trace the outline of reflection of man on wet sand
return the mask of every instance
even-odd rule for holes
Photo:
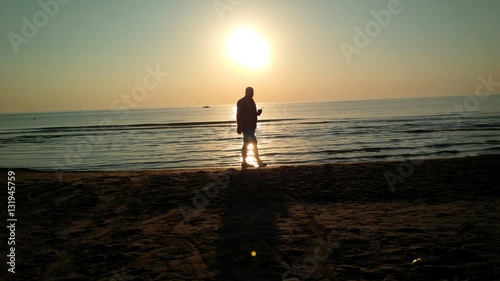
[[[262,113],[262,109],[257,110],[256,105],[253,99],[254,91],[252,87],[247,87],[245,91],[245,97],[241,98],[237,103],[237,130],[238,134],[243,133],[243,139],[244,143],[242,149],[242,168],[250,167],[254,167],[246,162],[247,151],[249,144],[252,144],[254,156],[258,163],[259,167],[264,167],[268,165],[260,160],[257,147],[257,140],[255,135],[255,131],[257,123],[257,117]]]

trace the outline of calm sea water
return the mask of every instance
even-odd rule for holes
[[[360,101],[295,104],[256,104],[264,109],[257,130],[261,158],[270,165],[317,163],[331,163],[354,161],[418,158],[453,157],[487,154],[500,154],[500,96],[492,95],[484,100],[460,97]],[[48,170],[136,170],[170,168],[228,166],[239,166],[242,137],[236,133],[234,105],[206,108],[186,108],[121,111],[91,111],[0,115],[0,168],[28,168]]]

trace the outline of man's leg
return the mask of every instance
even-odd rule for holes
[[[258,163],[259,167],[263,167],[267,166],[267,164],[262,162],[260,159],[258,152],[257,145],[257,140],[255,136],[254,130],[243,130],[244,142],[242,149],[242,167],[253,167],[253,165],[247,164],[246,159],[247,154],[248,150],[248,145],[252,143],[252,148],[254,155],[254,156]]]
[[[260,157],[259,156],[257,145],[257,141],[255,138],[255,142],[252,143],[253,147],[253,150],[254,156],[258,163],[259,167],[263,167],[267,166],[267,164],[261,161]]]
[[[242,148],[242,165],[241,163],[242,168],[255,167],[252,165],[247,163],[246,160],[248,148],[249,142],[244,142],[244,144]]]
[[[244,142],[241,152],[242,150],[242,163],[246,163],[247,152],[248,150],[247,145],[248,147],[248,142],[247,144],[244,140]]]
[[[242,150],[242,163],[241,165],[243,168],[252,167],[254,166],[249,164],[246,161],[248,149],[248,145],[250,144],[250,135],[248,131],[244,129],[243,134],[243,146],[241,152]]]

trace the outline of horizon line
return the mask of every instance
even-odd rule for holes
[[[136,108],[124,109],[109,109],[99,108],[91,109],[57,110],[35,111],[20,111],[4,112],[0,112],[0,115],[33,114],[54,113],[81,112],[88,112],[111,111],[115,111],[119,112],[127,110],[133,111],[146,110],[174,109],[182,109],[203,108],[204,106],[215,107],[223,107],[233,105],[232,103],[227,103],[225,104],[213,104],[215,105],[204,104],[188,106],[155,107]],[[469,95],[451,95],[449,96],[419,96],[415,97],[383,98],[363,99],[343,100],[314,101],[292,102],[256,102],[259,104],[302,104],[325,103],[331,103],[354,102],[368,101],[389,100],[402,100],[438,98],[451,98],[466,97]],[[493,93],[490,95],[494,95],[498,93]]]

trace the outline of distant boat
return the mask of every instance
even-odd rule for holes
[[[203,106],[203,108],[210,108],[210,106],[206,105],[207,106]]]

